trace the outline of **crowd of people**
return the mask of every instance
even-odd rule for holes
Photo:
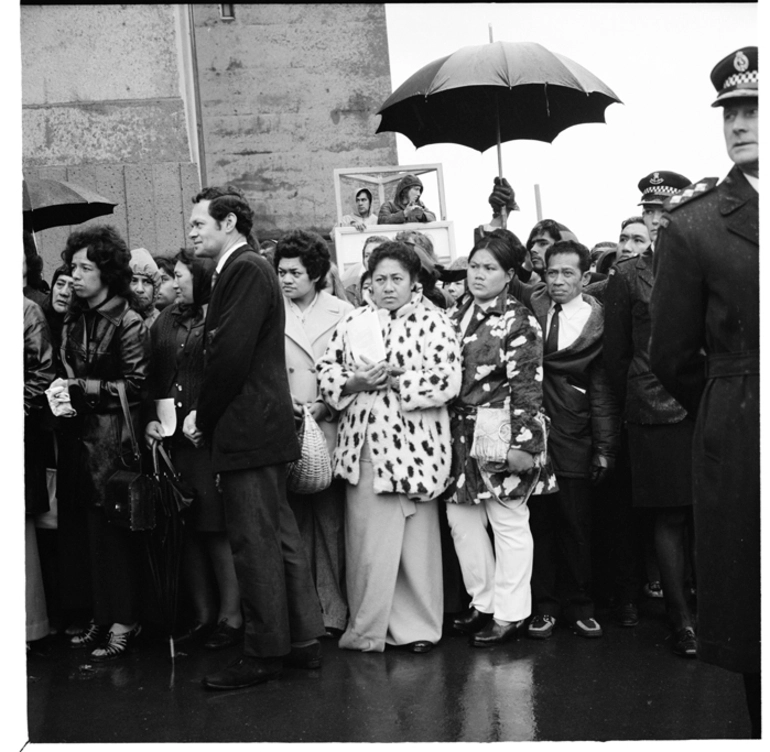
[[[491,222],[478,227],[471,251],[444,269],[419,224],[436,218],[420,201],[421,181],[407,174],[379,213],[379,223],[411,225],[393,236],[365,234],[361,275],[344,289],[323,237],[302,229],[286,233],[267,251],[256,243],[253,210],[236,186],[205,187],[193,200],[188,249],[167,258],[129,247],[111,226],[97,225],[71,233],[46,295],[31,235],[25,235],[25,370],[28,641],[61,629],[73,648],[88,649],[93,661],[117,659],[130,649],[153,613],[147,608],[140,535],[109,523],[103,512],[108,476],[131,449],[131,424],[149,449],[163,444],[195,498],[186,516],[182,576],[185,598],[176,642],[211,649],[243,644],[238,660],[202,681],[209,690],[242,687],[277,678],[283,665],[318,669],[322,661],[321,639],[334,639],[342,649],[380,652],[390,645],[419,654],[435,649],[447,628],[467,635],[473,647],[497,646],[524,634],[543,642],[561,622],[581,638],[598,639],[605,633],[595,614],[597,580],[609,581],[617,624],[628,629],[638,625],[640,597],[663,597],[676,656],[704,659],[743,674],[756,731],[759,684],[758,299],[757,281],[758,111],[756,47],[726,56],[712,72],[734,169],[725,181],[692,181],[672,171],[654,171],[639,181],[641,212],[619,223],[619,240],[587,247],[562,223],[542,219],[523,244],[500,220],[516,203],[508,181],[494,179]],[[321,428],[334,469],[331,485],[311,495],[287,490],[287,466],[301,456],[298,428],[311,419]],[[361,189],[350,224],[363,231],[371,226],[371,192]],[[613,510],[596,536],[596,503],[603,498]],[[176,419],[168,430],[164,412],[170,401]],[[40,522],[56,512],[55,528]]]

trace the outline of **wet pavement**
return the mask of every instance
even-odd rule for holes
[[[522,639],[491,649],[470,648],[466,638],[448,630],[437,649],[422,656],[391,648],[381,654],[341,651],[332,640],[323,640],[324,664],[320,670],[284,669],[281,679],[243,690],[212,693],[201,688],[200,678],[238,657],[238,647],[212,653],[201,648],[177,656],[172,668],[167,645],[148,637],[122,660],[104,665],[88,663],[86,654],[66,648],[63,638],[55,637],[28,658],[28,734],[31,742],[460,742],[572,740],[661,740],[749,738],[741,676],[695,661],[673,656],[660,602],[648,601],[642,605],[642,622],[634,629],[615,627],[606,611],[596,613],[606,632],[602,639],[582,639],[560,624],[549,641]]]

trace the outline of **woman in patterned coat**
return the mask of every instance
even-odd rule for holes
[[[527,500],[532,493],[546,493],[556,490],[555,478],[545,462],[546,426],[542,405],[542,336],[536,320],[524,306],[507,293],[517,262],[508,244],[497,238],[485,238],[475,245],[468,260],[468,289],[470,293],[450,314],[461,340],[463,373],[460,397],[452,404],[453,482],[447,513],[466,588],[471,596],[471,608],[453,623],[460,632],[473,635],[470,643],[479,647],[497,644],[512,638],[531,611],[530,581],[532,572],[533,548]],[[494,535],[494,550],[486,530],[489,524]]]
[[[374,251],[369,261],[375,304],[354,310],[339,324],[318,367],[321,394],[325,402],[341,412],[334,458],[334,473],[346,481],[346,579],[350,619],[339,644],[342,648],[382,652],[386,644],[402,646],[420,654],[431,650],[441,637],[443,610],[442,569],[437,497],[448,487],[451,451],[447,402],[457,395],[461,384],[459,350],[451,323],[442,312],[427,308],[414,288],[421,264],[416,252],[402,243],[388,241]],[[365,351],[372,340],[377,340],[381,331],[385,357],[367,357]]]

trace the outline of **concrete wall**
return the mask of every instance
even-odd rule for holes
[[[261,237],[275,236],[286,229],[305,228],[327,233],[336,220],[333,168],[398,164],[395,137],[392,133],[374,136],[378,121],[376,111],[391,92],[385,5],[354,4],[350,5],[235,5],[235,21],[220,20],[219,5],[194,5],[195,29],[207,177],[208,184],[234,183],[246,191],[257,214],[257,228]]]
[[[196,164],[191,161],[184,101],[180,89],[178,38],[173,5],[107,5],[21,6],[23,165],[25,175],[53,178],[79,183],[119,203],[113,215],[91,221],[113,223],[133,247],[145,246],[156,254],[174,252],[184,245],[189,202],[199,184]],[[49,278],[71,227],[48,229],[36,235],[46,266],[45,276]]]

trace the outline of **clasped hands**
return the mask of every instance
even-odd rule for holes
[[[383,361],[376,363],[365,356],[360,356],[364,363],[355,368],[353,374],[346,383],[344,391],[348,393],[367,391],[377,391],[391,387],[398,391],[398,377],[406,371],[402,368],[394,367]]]

